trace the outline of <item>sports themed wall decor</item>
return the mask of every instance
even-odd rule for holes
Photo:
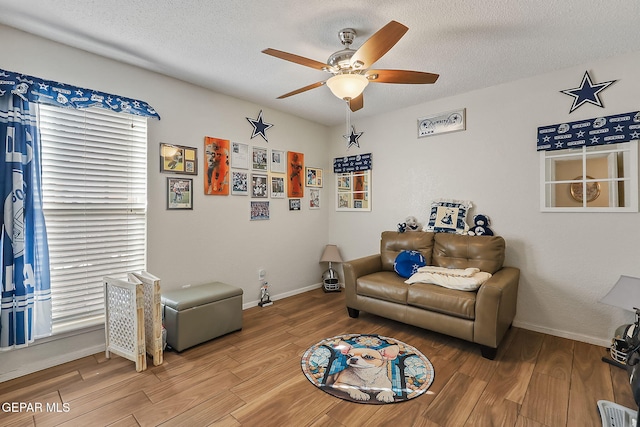
[[[304,179],[303,175],[304,171],[304,154],[302,153],[289,151],[287,154],[287,193],[289,198],[300,198],[304,196],[304,184],[303,186]]]
[[[197,148],[187,147],[183,146],[160,143],[160,172],[169,172],[179,174],[197,175]]]
[[[371,153],[339,158],[334,158],[334,171],[336,178],[336,211],[371,211],[371,162],[372,158]]]
[[[342,136],[347,140],[347,151],[351,146],[355,145],[359,148],[360,146],[358,141],[364,132],[356,132],[354,126],[351,126],[351,130],[350,134]]]
[[[249,149],[248,144],[245,144],[236,142],[232,142],[231,167],[233,168],[248,169]]]
[[[632,112],[600,117],[539,127],[537,134],[537,151],[546,151],[566,149],[626,142],[640,138],[640,110]]]
[[[193,209],[193,194],[192,190],[193,186],[193,180],[190,178],[181,178],[167,177],[167,210],[182,209]]]
[[[211,137],[205,137],[205,164],[206,172],[204,182],[204,191],[206,195],[229,195],[229,155],[230,141]]]
[[[424,117],[418,119],[418,138],[420,138],[440,134],[465,130],[466,126],[466,108],[461,109]]]
[[[613,80],[601,83],[593,83],[588,71],[585,71],[582,81],[579,87],[559,91],[562,93],[573,97],[574,99],[569,112],[570,113],[586,103],[589,103],[604,108],[604,106],[599,97],[599,93],[618,80]]]
[[[321,168],[307,167],[306,166],[306,170],[305,174],[306,178],[305,185],[308,187],[323,187],[323,171]]]
[[[253,126],[253,131],[251,137],[251,139],[259,135],[268,143],[268,137],[267,139],[266,131],[270,128],[274,126],[273,124],[264,122],[263,119],[263,112],[261,109],[257,119],[253,119],[246,116],[247,121]]]

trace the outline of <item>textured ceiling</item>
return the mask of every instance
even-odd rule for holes
[[[345,107],[325,86],[282,100],[275,99],[280,95],[327,78],[329,74],[262,54],[261,50],[270,47],[325,62],[330,54],[342,48],[337,35],[342,28],[352,27],[359,33],[352,47],[357,49],[366,39],[392,19],[409,26],[409,31],[374,67],[404,69],[438,73],[442,77],[433,85],[370,84],[365,90],[364,109],[352,114],[352,120],[392,110],[638,50],[640,43],[640,2],[633,0],[604,1],[590,0],[541,1],[537,0],[429,0],[355,0],[347,1],[325,0],[109,0],[0,0],[0,23],[82,49],[194,83],[222,93],[329,125],[344,122]]]

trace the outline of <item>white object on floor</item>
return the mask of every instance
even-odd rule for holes
[[[613,402],[601,400],[597,402],[598,409],[601,417],[603,427],[637,427],[637,413],[633,410],[622,406]]]

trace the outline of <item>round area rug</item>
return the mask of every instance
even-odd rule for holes
[[[434,380],[434,369],[429,360],[416,348],[395,339],[377,335],[346,334],[323,340],[309,348],[304,354],[301,361],[302,370],[311,383],[331,395],[353,402],[373,404],[395,403],[412,399],[426,392]]]

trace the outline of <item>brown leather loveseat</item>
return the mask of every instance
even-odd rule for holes
[[[495,359],[498,346],[512,323],[516,313],[516,304],[520,270],[514,267],[503,267],[505,255],[505,240],[499,236],[473,236],[448,233],[414,232],[403,233],[386,231],[381,234],[380,254],[373,255],[343,263],[346,292],[346,303],[350,317],[356,318],[363,311],[480,344],[483,358]],[[405,284],[405,279],[394,271],[394,259],[403,250],[419,250],[425,258],[427,266],[445,267],[449,269],[463,269],[474,267],[493,275],[475,291],[463,291],[426,283]]]

